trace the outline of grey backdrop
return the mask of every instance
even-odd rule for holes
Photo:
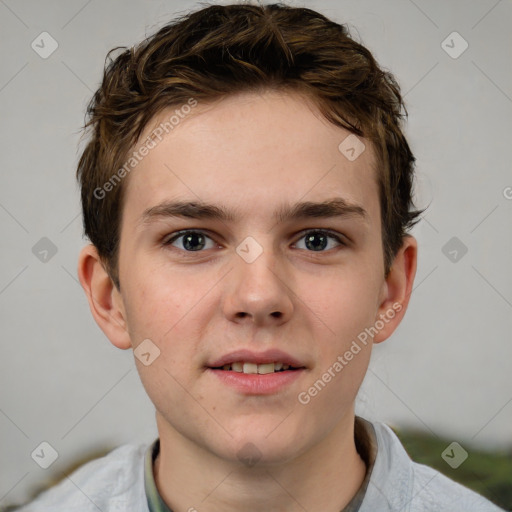
[[[437,0],[350,1],[321,0],[289,3],[311,7],[356,28],[352,30],[399,79],[410,111],[408,134],[418,161],[417,205],[430,207],[415,231],[421,249],[416,285],[406,319],[391,340],[375,348],[372,363],[359,398],[358,413],[398,426],[416,427],[458,442],[471,454],[473,446],[502,447],[512,444],[512,314],[512,176],[509,156],[512,130],[512,2],[508,0],[453,1]],[[93,320],[76,275],[77,257],[82,244],[78,189],[74,177],[80,128],[86,103],[98,84],[106,52],[114,46],[134,44],[178,13],[198,7],[199,3],[184,1],[0,0],[0,78],[1,154],[0,222],[1,230],[0,306],[2,331],[0,406],[0,506],[24,500],[34,491],[56,479],[76,461],[127,442],[148,442],[156,436],[153,407],[142,388],[130,353],[113,348]],[[47,470],[40,467],[32,453],[54,453],[40,442],[49,442],[59,456]]]

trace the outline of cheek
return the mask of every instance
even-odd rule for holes
[[[303,282],[301,297],[310,310],[320,319],[331,346],[339,351],[374,321],[377,310],[377,301],[379,285],[378,279],[369,270],[348,266],[321,278],[312,276]]]
[[[150,365],[146,367],[138,358],[135,350],[135,360],[141,380],[148,394],[159,411],[183,407],[188,395],[183,393],[183,389],[191,389],[194,381],[199,376],[198,344],[201,337],[201,320],[198,316],[199,312],[204,316],[204,309],[197,308],[198,303],[202,304],[200,290],[185,286],[180,281],[166,282],[163,278],[157,279],[155,274],[140,275],[140,279],[132,283],[131,289],[126,292],[130,299],[127,309],[127,317],[134,349],[143,340],[150,339],[158,355]]]
[[[215,301],[219,301],[215,289],[211,290],[216,280],[212,277],[188,275],[184,272],[173,272],[172,276],[166,277],[166,273],[154,268],[151,272],[132,272],[139,277],[130,283],[130,288],[125,291],[130,300],[127,306],[127,318],[133,345],[137,345],[142,340],[149,339],[157,346],[160,353],[158,361],[162,371],[166,369],[181,380],[187,380],[195,377],[194,368],[198,371],[202,363],[200,345],[206,327],[209,323],[215,310]]]
[[[371,353],[372,341],[364,330],[373,324],[376,311],[378,279],[365,265],[352,265],[338,270],[326,279],[312,278],[304,283],[303,296],[308,307],[321,322],[316,322],[316,334],[318,354],[317,365],[312,372],[302,396],[303,400],[301,404],[308,402],[311,406],[310,410],[317,410],[319,415],[325,414],[324,410],[331,410],[332,418],[336,418],[350,407],[356,396],[367,370]]]
[[[150,262],[146,265],[137,265],[135,261],[129,272],[125,294],[128,298],[127,311],[128,320],[134,330],[139,336],[154,337],[156,341],[161,341],[176,328],[197,301],[197,296],[200,292],[194,284],[186,282],[186,278],[174,272],[172,276],[167,277],[163,269],[157,268]]]

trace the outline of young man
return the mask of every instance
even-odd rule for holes
[[[369,362],[372,344],[386,340],[400,323],[408,305],[416,269],[417,242],[406,232],[419,217],[411,202],[414,158],[401,130],[403,104],[394,78],[380,69],[368,50],[351,39],[345,28],[308,9],[246,5],[208,6],[167,26],[135,48],[127,50],[110,63],[89,108],[91,137],[79,163],[85,231],[92,243],[81,251],[78,272],[95,320],[115,347],[133,350],[141,381],[155,406],[159,438],[152,446],[124,446],[85,466],[23,510],[138,511],[399,511],[497,511],[494,505],[429,468],[412,462],[389,427],[355,417],[354,402]]]

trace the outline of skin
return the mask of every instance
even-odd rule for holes
[[[416,270],[417,245],[414,237],[406,236],[387,277],[384,272],[380,209],[373,148],[366,140],[366,150],[354,161],[349,161],[337,148],[350,133],[327,122],[306,99],[295,93],[270,91],[232,96],[209,105],[199,105],[143,159],[127,179],[119,258],[120,292],[114,287],[91,244],[80,255],[78,272],[96,322],[115,346],[126,350],[149,338],[161,353],[148,367],[135,359],[143,385],[154,404],[162,451],[154,467],[156,483],[163,498],[175,512],[195,509],[203,511],[311,510],[340,511],[356,493],[367,470],[354,444],[354,401],[368,366],[372,343],[384,342],[397,327],[406,310]],[[204,368],[207,362],[241,347],[257,352],[276,347],[299,359],[307,368],[291,385],[271,395],[248,396],[224,384]],[[307,391],[366,328],[372,326],[398,302],[402,307],[361,351],[305,406],[298,401],[299,392]],[[140,221],[144,211],[166,200],[201,201],[233,211],[231,220],[158,217],[148,224]],[[281,220],[274,219],[274,210],[303,201],[320,202],[337,198],[363,209],[367,214]],[[165,246],[172,234],[185,229],[202,230],[208,237],[202,251],[186,251],[182,237]],[[311,250],[304,236],[314,229],[332,230],[345,244],[330,238],[320,251]],[[235,250],[248,235],[258,242],[263,251],[253,263],[247,263]],[[246,466],[236,454],[249,442],[256,447],[259,459],[254,466]],[[141,139],[170,114],[163,111],[147,128]]]

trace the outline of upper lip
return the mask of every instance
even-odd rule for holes
[[[302,362],[290,355],[278,349],[271,349],[261,352],[256,352],[245,349],[242,349],[233,351],[211,362],[207,363],[207,367],[215,368],[236,362],[244,362],[256,364],[263,364],[276,362],[280,362],[296,368],[301,368],[306,367]]]

